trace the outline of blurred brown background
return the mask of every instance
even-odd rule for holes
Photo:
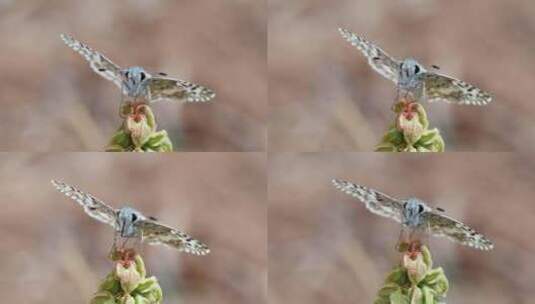
[[[157,1],[125,0],[119,1],[22,0],[18,1],[0,1],[0,100],[2,107],[0,116],[2,135],[0,150],[49,151],[102,151],[122,120],[118,116],[120,93],[116,86],[93,72],[84,58],[67,47],[59,37],[60,33],[68,33],[103,54],[121,67],[142,66],[150,72],[164,72],[171,76],[204,85],[216,91],[217,96],[211,103],[190,104],[156,103],[153,108],[160,127],[169,132],[176,150],[199,151],[261,151],[265,149],[267,108],[266,26],[266,11],[264,2],[239,0]]]
[[[375,43],[397,59],[413,57],[429,67],[433,64],[440,66],[442,73],[464,80],[492,93],[495,101],[486,107],[475,107],[425,103],[432,127],[438,127],[444,136],[447,151],[509,151],[535,147],[535,102],[531,98],[535,79],[535,18],[535,2],[527,0],[485,0],[463,1],[413,0],[391,1],[344,0],[330,1],[304,0],[296,1],[270,0],[269,5],[269,42],[268,46],[270,115],[269,148],[274,151],[372,151],[393,119],[390,109],[395,95],[394,84],[371,69],[362,54],[342,38],[336,28],[345,27]]]
[[[268,222],[269,290],[270,303],[371,303],[389,271],[397,262],[399,257],[394,247],[398,239],[400,226],[392,220],[370,213],[361,202],[337,190],[331,183],[332,178],[343,179],[371,187],[397,198],[418,197],[433,206],[440,206],[446,210],[446,214],[462,221],[488,237],[495,243],[495,249],[489,252],[479,251],[456,244],[444,238],[431,237],[429,241],[435,265],[443,267],[451,284],[446,303],[497,303],[504,304],[533,303],[535,275],[533,232],[535,228],[534,181],[535,164],[530,158],[510,153],[450,153],[446,155],[385,155],[370,153],[318,153],[300,154],[284,153],[272,158],[269,170],[269,218]]]
[[[0,268],[2,272],[0,288],[3,303],[86,303],[96,289],[99,281],[114,267],[107,257],[113,238],[113,229],[87,216],[79,205],[54,189],[49,180],[55,178],[76,186],[115,207],[130,205],[146,214],[157,217],[162,223],[179,228],[207,244],[212,252],[206,256],[192,256],[164,246],[143,245],[143,253],[148,273],[157,277],[163,289],[165,303],[263,303],[266,298],[267,263],[266,256],[266,192],[265,155],[261,153],[190,153],[140,156],[131,154],[73,153],[52,155],[0,154],[0,191],[2,198],[0,217]]]

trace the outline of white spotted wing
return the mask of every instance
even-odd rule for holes
[[[359,50],[360,50],[367,59],[371,67],[380,74],[396,83],[398,82],[399,72],[401,62],[393,58],[380,48],[363,38],[345,29],[339,28],[339,31],[343,38],[344,38]]]
[[[454,103],[462,105],[485,105],[491,102],[492,98],[490,94],[482,90],[463,81],[443,75],[428,72],[426,73],[422,73],[417,76],[424,84],[424,98],[430,102],[439,101],[450,103]]]
[[[372,189],[345,181],[334,179],[332,181],[335,187],[343,192],[356,198],[363,202],[367,208],[369,210],[373,213],[383,216],[391,218],[400,223],[402,222],[403,212],[403,203],[400,201],[376,190]]]
[[[182,80],[165,77],[154,76],[148,79],[147,89],[147,99],[152,102],[161,101],[174,101],[203,102],[209,101],[215,97],[215,93],[211,90],[205,87]]]
[[[164,244],[185,252],[196,255],[205,255],[210,252],[209,248],[204,244],[199,241],[194,239],[185,233],[177,229],[166,226],[149,219],[144,219],[139,221],[135,224],[142,233],[142,240],[150,244]]]
[[[89,63],[91,68],[98,74],[106,79],[110,80],[118,87],[123,90],[122,85],[121,68],[115,64],[110,60],[100,53],[91,49],[90,47],[68,35],[64,34],[60,34],[61,37],[65,44],[83,56]]]
[[[83,192],[74,187],[58,181],[52,180],[51,182],[57,190],[64,194],[68,197],[72,199],[82,206],[84,210],[89,216],[109,225],[116,227],[116,222],[117,212],[118,211],[91,195]]]
[[[422,219],[427,225],[427,229],[433,236],[446,237],[451,240],[460,244],[482,250],[490,250],[494,247],[493,243],[484,236],[465,224],[447,216],[431,211],[427,211],[422,214]]]

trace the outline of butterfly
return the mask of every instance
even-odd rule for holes
[[[52,179],[52,183],[55,187],[59,191],[75,201],[83,207],[85,212],[91,217],[114,227],[116,234],[123,238],[129,239],[134,238],[150,244],[163,244],[194,255],[205,255],[210,252],[209,248],[204,244],[199,241],[194,239],[185,233],[177,229],[166,226],[157,222],[154,218],[146,217],[140,212],[130,207],[123,207],[119,209],[114,209],[102,201],[91,195],[83,192],[74,187]]]
[[[412,232],[424,232],[440,237],[445,237],[455,242],[481,250],[490,250],[494,247],[493,243],[484,236],[468,226],[457,220],[456,220],[441,213],[445,210],[431,208],[424,202],[418,198],[398,199],[389,196],[376,190],[372,189],[345,181],[334,179],[332,181],[335,187],[343,192],[356,198],[365,204],[366,208],[373,213],[390,218],[402,224],[403,227],[408,229]]]
[[[69,35],[61,34],[61,37],[65,44],[80,54],[89,62],[90,66],[96,73],[112,82],[121,89],[123,95],[125,95],[136,100],[141,99],[149,103],[159,101],[171,101],[206,102],[216,97],[214,91],[202,86],[182,80],[167,77],[167,74],[161,73],[155,76],[150,74],[141,67],[131,67],[122,69],[100,53],[92,49],[83,43],[76,40]]]
[[[408,58],[401,61],[397,60],[390,56],[379,47],[349,31],[345,29],[339,28],[339,31],[343,38],[349,42],[363,53],[371,67],[377,72],[386,78],[394,82],[398,88],[398,92],[404,92],[410,94],[417,99],[421,98],[430,102],[439,101],[464,105],[485,105],[491,102],[492,98],[490,94],[463,81],[454,78],[429,71],[426,69],[414,59]]]

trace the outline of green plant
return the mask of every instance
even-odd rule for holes
[[[436,304],[443,303],[447,292],[449,288],[449,283],[441,267],[433,268],[432,256],[429,250],[426,246],[418,246],[417,249],[406,250],[403,254],[401,263],[394,268],[387,277],[382,288],[380,289],[373,304]]]
[[[173,146],[165,130],[157,131],[157,124],[153,113],[151,109],[147,104],[126,102],[121,105],[120,110],[120,115],[124,120],[121,126],[112,137],[106,149],[109,152],[121,152],[125,151],[144,152],[169,152],[173,151]]]
[[[146,277],[146,269],[142,257],[130,250],[118,251],[114,253],[114,258],[119,258],[116,261],[115,267],[105,278],[100,285],[90,302],[92,304],[158,304],[162,302],[163,294],[156,277]]]
[[[429,129],[429,123],[426,112],[421,104],[406,100],[402,100],[393,106],[393,110],[395,114],[395,121],[383,137],[380,143],[376,146],[375,151],[380,152],[444,152],[445,144],[437,128]]]

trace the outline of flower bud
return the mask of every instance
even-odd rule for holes
[[[403,133],[406,143],[410,146],[412,146],[419,140],[426,129],[425,121],[427,120],[421,115],[425,115],[425,112],[423,112],[423,108],[419,104],[413,103],[407,105],[404,110],[399,113],[396,121],[396,125],[397,129]]]
[[[410,281],[414,284],[418,284],[426,275],[429,269],[428,265],[425,262],[423,256],[421,252],[417,252],[414,259],[413,253],[405,253],[403,256],[402,265],[407,269],[407,273]]]
[[[141,282],[143,278],[141,273],[136,269],[135,264],[129,263],[131,264],[127,264],[119,262],[116,265],[116,275],[120,282],[121,286],[125,293],[129,293],[135,289]]]

